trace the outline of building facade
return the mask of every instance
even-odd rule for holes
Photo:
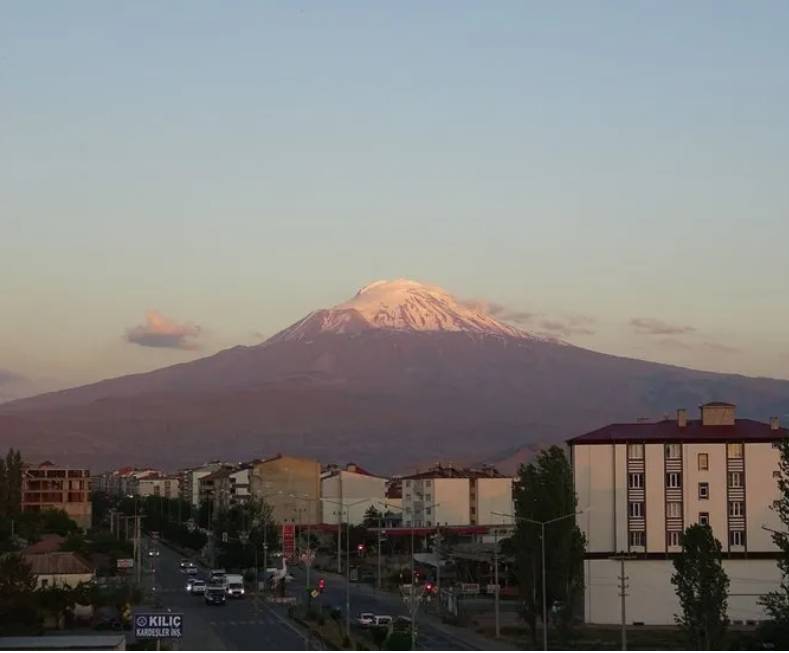
[[[322,515],[320,500],[321,478],[321,467],[319,462],[315,460],[282,455],[251,463],[250,476],[250,491],[253,499],[265,501],[272,509],[273,520],[277,523],[314,524],[320,523]]]
[[[771,508],[778,495],[777,483],[779,454],[776,443],[789,435],[775,417],[768,423],[736,418],[734,405],[715,401],[701,406],[700,420],[689,420],[685,410],[678,410],[676,419],[626,424],[613,424],[569,440],[579,509],[578,524],[587,539],[585,618],[588,623],[620,623],[619,587],[620,563],[613,558],[625,554],[630,597],[641,597],[628,604],[628,621],[649,624],[672,624],[680,608],[670,578],[673,571],[672,558],[681,551],[680,538],[684,529],[693,524],[709,525],[724,550],[724,566],[731,580],[728,616],[734,621],[749,622],[764,618],[758,602],[759,595],[776,588],[779,577],[776,561],[776,549],[769,530],[782,528],[776,513]]]
[[[130,494],[142,497],[153,496],[158,496],[169,499],[177,499],[180,495],[180,484],[178,476],[170,476],[157,472],[151,472],[142,476],[134,478],[130,485]]]
[[[90,472],[86,469],[57,466],[48,461],[36,466],[26,466],[23,472],[21,494],[21,508],[23,512],[36,512],[51,509],[62,510],[82,528],[90,528],[92,520],[91,487]]]
[[[363,524],[365,513],[372,507],[383,513],[383,504],[386,498],[387,479],[373,474],[351,462],[344,468],[335,467],[327,469],[321,477],[322,523],[332,524],[349,522],[353,525]]]
[[[503,476],[493,467],[471,468],[460,468],[438,464],[428,470],[402,478],[403,526],[425,527],[506,524],[512,523],[513,506],[512,501],[513,478]]]

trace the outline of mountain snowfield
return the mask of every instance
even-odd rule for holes
[[[441,288],[402,279],[368,284],[346,303],[314,312],[259,345],[233,347],[193,361],[15,401],[0,405],[0,445],[20,449],[28,460],[87,466],[96,471],[124,465],[148,465],[171,470],[213,459],[242,460],[282,453],[312,457],[325,463],[353,461],[381,473],[403,472],[439,460],[496,462],[509,471],[543,444],[554,443],[610,423],[665,415],[712,400],[736,402],[738,415],[762,420],[789,413],[789,381],[711,373],[599,353],[522,331],[457,300]]]
[[[407,332],[463,332],[477,335],[519,338],[533,338],[531,334],[497,320],[491,316],[461,303],[442,288],[406,279],[376,281],[361,288],[353,298],[334,307],[313,312],[292,326],[274,336],[269,342],[308,340],[321,333],[354,334],[370,329],[377,329]]]

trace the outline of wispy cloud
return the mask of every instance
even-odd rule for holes
[[[8,384],[23,381],[26,379],[24,377],[16,373],[6,369],[0,368],[0,385]]]
[[[703,352],[725,354],[732,354],[741,352],[739,348],[712,341],[690,342],[676,338],[663,338],[657,341],[658,345],[666,348],[686,351]]]
[[[519,324],[523,324],[531,321],[538,316],[534,313],[510,308],[498,303],[480,299],[461,300],[461,304],[471,309],[491,316],[503,321]]]
[[[595,323],[595,319],[589,316],[579,315],[572,315],[564,318],[552,318],[544,319],[539,322],[539,326],[546,331],[552,334],[564,337],[568,337],[582,335],[594,335],[596,329],[592,328]]]
[[[678,335],[694,333],[696,330],[694,327],[685,325],[676,325],[668,323],[656,318],[631,318],[630,323],[631,327],[638,333],[642,335]]]
[[[148,310],[145,316],[145,323],[128,329],[126,336],[128,342],[142,346],[158,348],[169,348],[187,350],[193,350],[199,348],[195,340],[201,334],[201,327],[190,323],[177,323],[155,310]]]

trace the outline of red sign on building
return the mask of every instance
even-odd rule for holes
[[[283,556],[287,559],[292,559],[295,554],[296,541],[295,532],[295,524],[282,524],[282,536]]]

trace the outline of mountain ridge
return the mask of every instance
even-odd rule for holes
[[[149,372],[120,377],[0,405],[0,442],[22,449],[28,459],[56,459],[60,462],[102,468],[127,464],[152,464],[171,469],[216,458],[237,460],[282,452],[312,456],[328,463],[347,459],[392,473],[439,460],[505,459],[501,452],[530,452],[534,443],[556,442],[612,422],[659,416],[717,398],[737,402],[739,415],[762,420],[789,413],[789,381],[708,372],[600,353],[519,331],[513,336],[476,321],[446,322],[455,305],[440,305],[441,320],[413,323],[413,312],[404,320],[387,299],[383,319],[373,320],[381,303],[376,298],[370,311],[359,311],[365,323],[355,330],[336,330],[334,324],[314,323],[311,331],[299,327],[317,311],[258,345],[233,347],[206,357]],[[277,337],[290,331],[296,337]]]

